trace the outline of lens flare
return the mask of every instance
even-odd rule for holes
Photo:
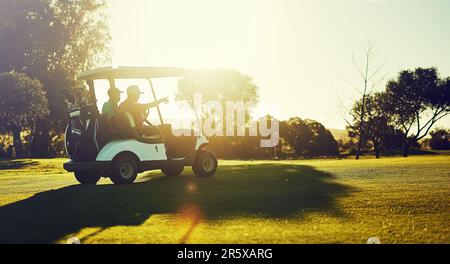
[[[187,193],[192,195],[193,194],[197,193],[198,189],[198,187],[196,183],[192,181],[190,181],[185,185],[185,189]]]

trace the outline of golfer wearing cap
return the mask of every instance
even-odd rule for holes
[[[155,107],[162,103],[168,103],[168,98],[164,98],[152,103],[148,104],[139,104],[137,103],[140,98],[141,94],[144,94],[140,90],[138,86],[134,85],[127,88],[127,98],[124,102],[120,104],[119,109],[120,112],[126,112],[130,113],[133,117],[135,122],[137,131],[142,134],[146,134],[144,123],[144,112],[148,109]]]
[[[110,117],[116,114],[118,110],[118,104],[121,98],[120,97],[122,92],[118,89],[116,88],[112,88],[108,90],[109,101],[105,103],[104,104],[102,108],[102,114],[105,115],[110,116]]]

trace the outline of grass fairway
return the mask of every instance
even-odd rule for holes
[[[126,186],[114,186],[105,178],[99,186],[79,186],[71,174],[64,172],[61,167],[64,160],[38,160],[0,161],[0,243],[63,243],[68,237],[77,236],[84,243],[365,243],[369,237],[376,236],[384,243],[450,243],[450,155],[438,155],[403,158],[369,159],[365,160],[265,161],[221,161],[216,177],[209,179],[197,179],[189,169],[179,178],[162,177],[160,172],[153,172],[140,175],[137,184]]]

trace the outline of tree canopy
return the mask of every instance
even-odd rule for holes
[[[436,129],[430,133],[431,137],[429,141],[429,147],[434,150],[450,150],[450,130],[448,129],[438,128]]]
[[[194,95],[198,93],[202,94],[204,100],[215,100],[224,104],[228,101],[242,101],[245,103],[258,103],[259,99],[258,88],[253,81],[251,77],[234,70],[220,69],[216,69],[212,70],[205,70],[197,71],[179,81],[176,96],[176,100],[185,100],[193,106]]]
[[[0,73],[0,132],[13,133],[14,137],[14,144],[17,156],[22,156],[21,133],[24,129],[31,129],[38,119],[45,118],[48,114],[48,104],[42,84],[38,80],[29,78],[26,74],[11,72],[13,73]]]
[[[286,143],[289,146],[294,150],[297,156],[307,157],[326,156],[338,156],[339,152],[338,145],[331,132],[324,127],[321,123],[313,120],[302,120],[301,118],[295,117],[281,123],[280,126],[280,136]]]
[[[351,114],[354,121],[348,126],[349,136],[354,138],[359,137],[360,122],[364,122],[364,132],[366,136],[364,143],[368,149],[367,143],[371,143],[378,157],[381,148],[396,148],[400,144],[402,148],[403,156],[408,156],[410,146],[419,146],[418,142],[429,134],[432,127],[441,119],[450,114],[450,78],[441,78],[436,68],[417,68],[414,70],[406,70],[399,72],[398,76],[387,83],[385,91],[370,94],[366,96],[364,103],[360,100],[355,102]],[[362,119],[360,114],[363,104],[365,116]]]
[[[101,64],[109,59],[109,44],[110,38],[108,24],[105,13],[106,5],[104,0],[23,0],[19,1],[0,1],[0,58],[0,72],[22,72],[33,78],[37,79],[42,83],[48,102],[50,112],[48,118],[38,120],[34,130],[32,151],[34,156],[48,156],[48,147],[53,136],[59,134],[63,129],[62,122],[65,118],[66,108],[66,99],[72,87],[77,86],[77,75],[82,71],[86,70],[94,65]]]
[[[388,82],[386,90],[388,97],[388,103],[387,112],[393,119],[393,124],[404,133],[403,148],[404,156],[408,156],[408,149],[411,144],[415,143],[425,137],[437,121],[450,114],[450,83],[449,78],[445,79],[440,78],[436,68],[418,68],[413,71],[408,70],[400,72],[397,78]]]
[[[348,126],[349,136],[354,137],[359,137],[360,127],[361,127],[360,122],[364,121],[365,134],[364,141],[362,145],[366,145],[370,141],[375,151],[376,157],[380,158],[380,152],[384,139],[391,134],[394,129],[391,124],[392,121],[390,116],[386,111],[386,106],[388,98],[385,92],[380,92],[372,94],[366,96],[364,104],[364,117],[361,116],[362,99],[355,102],[352,109],[351,114],[353,118],[353,122],[351,126]]]

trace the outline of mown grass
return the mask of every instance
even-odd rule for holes
[[[445,155],[400,158],[352,160],[272,161],[221,161],[217,175],[210,179],[198,179],[189,169],[179,178],[162,177],[160,171],[141,174],[136,184],[127,186],[114,186],[106,178],[97,186],[78,186],[72,175],[63,171],[61,159],[39,160],[0,161],[0,243],[63,243],[68,237],[77,236],[84,243],[365,243],[368,237],[377,236],[384,243],[450,243],[450,155]]]

